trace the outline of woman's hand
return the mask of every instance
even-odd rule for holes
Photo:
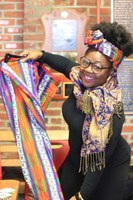
[[[24,57],[20,60],[23,62],[30,60],[36,60],[40,58],[43,54],[41,51],[37,50],[25,50],[19,55]]]
[[[76,197],[74,196],[69,199],[71,200],[76,200]]]

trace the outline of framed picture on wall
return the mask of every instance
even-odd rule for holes
[[[68,98],[71,93],[73,89],[73,83],[71,82],[63,82],[63,97],[64,99]]]
[[[42,21],[44,26],[44,42],[42,48],[46,51],[50,52],[65,53],[69,54],[73,53],[76,54],[76,61],[79,61],[80,57],[83,55],[86,50],[86,46],[84,44],[84,37],[86,30],[86,26],[87,26],[89,22],[88,23],[89,20],[85,13],[76,12],[76,10],[70,9],[54,9],[52,13],[46,15],[45,13],[42,17]]]
[[[77,50],[77,20],[68,19],[64,20],[60,19],[58,20],[53,20],[52,23],[52,50],[55,51],[62,51],[60,52],[72,51],[76,52]]]
[[[73,86],[72,82],[68,79],[62,74],[60,73],[56,73],[55,71],[54,75],[58,77],[59,79],[60,77],[61,82],[58,87],[57,91],[53,99],[62,100],[68,98],[68,97],[70,94],[73,88]]]

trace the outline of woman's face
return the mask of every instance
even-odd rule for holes
[[[111,63],[107,58],[107,57],[100,53],[100,52],[93,49],[90,49],[85,55],[85,59],[90,60],[91,64],[86,68],[80,67],[80,77],[82,81],[82,83],[86,88],[95,87],[99,86],[104,84],[109,76],[113,74],[113,68],[111,68]],[[100,73],[94,73],[92,69],[92,63],[95,63],[97,67],[98,66],[102,66],[103,68],[105,67],[106,69],[102,69]]]

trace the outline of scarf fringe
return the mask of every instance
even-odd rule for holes
[[[108,142],[113,134],[113,115],[115,114],[120,118],[121,118],[123,105],[122,102],[118,102],[118,103],[115,107],[113,112],[112,113],[110,124],[110,129],[109,131]]]
[[[82,106],[82,112],[86,113],[87,114],[93,114],[94,109],[93,108],[92,97],[91,99],[90,92],[87,90],[85,90],[85,91],[82,98],[83,103]]]
[[[86,157],[81,156],[80,159],[80,161],[79,172],[83,171],[81,172],[85,175],[90,168],[91,173],[92,172],[94,172],[98,170],[98,171],[103,169],[104,167],[105,169],[105,152],[104,150],[97,153],[94,153],[86,155],[84,156]],[[122,113],[122,109],[123,105],[122,102],[118,102],[118,103],[115,107],[111,117],[110,126],[109,134],[107,142],[108,143],[110,139],[113,134],[113,115],[115,114],[120,118]]]
[[[101,152],[89,154],[84,157],[81,157],[80,159],[80,163],[79,172],[83,171],[81,172],[85,175],[90,168],[91,173],[92,172],[94,172],[98,170],[98,171],[104,168],[105,168],[105,151],[101,151]]]

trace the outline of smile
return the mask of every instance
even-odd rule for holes
[[[93,80],[95,79],[89,76],[85,75],[84,74],[85,79],[89,80]]]

